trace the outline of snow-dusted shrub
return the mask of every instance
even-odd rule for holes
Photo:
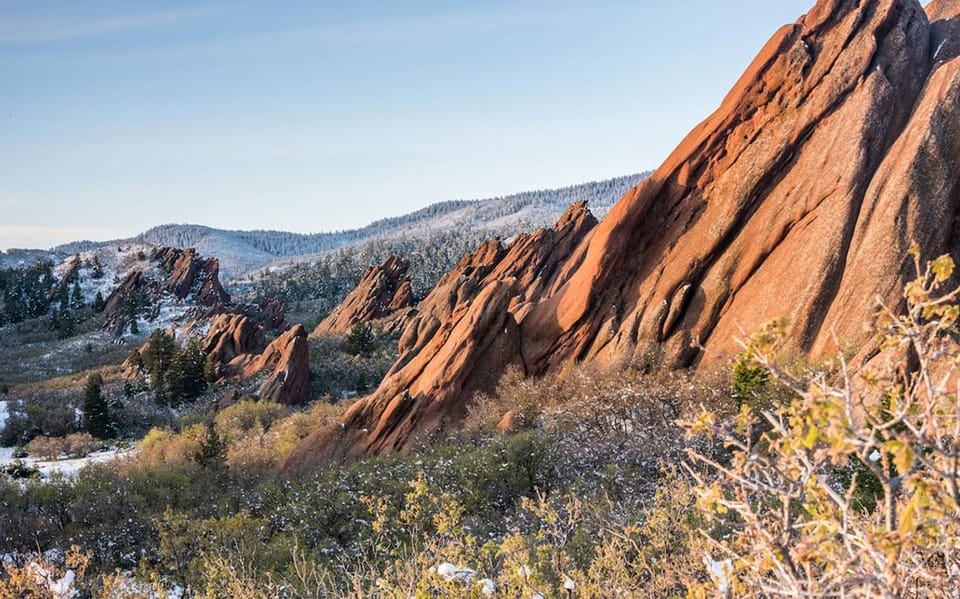
[[[66,436],[64,440],[66,448],[66,452],[73,457],[85,457],[101,448],[101,443],[89,433],[84,432],[82,433],[74,433]]]
[[[40,435],[34,438],[27,446],[28,451],[30,455],[40,459],[49,460],[53,460],[57,459],[67,451],[67,445],[65,439],[58,437],[48,437]]]
[[[691,435],[708,435],[723,441],[730,453],[724,461],[691,450],[691,472],[697,476],[698,508],[709,521],[724,528],[724,535],[714,535],[704,556],[713,570],[709,583],[692,589],[693,597],[733,596],[742,597],[955,597],[960,584],[960,406],[958,402],[960,289],[942,290],[954,276],[954,261],[946,255],[922,267],[917,250],[912,251],[919,276],[904,288],[905,311],[880,309],[875,359],[854,377],[844,363],[837,378],[810,371],[790,372],[775,358],[783,327],[774,322],[745,344],[753,363],[793,389],[793,397],[760,411],[745,401],[739,413],[727,419],[707,410],[685,424]]]

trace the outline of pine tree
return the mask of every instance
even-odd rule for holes
[[[66,284],[64,284],[59,287],[58,295],[58,299],[60,306],[61,312],[67,310],[69,306],[69,297],[68,290]]]
[[[75,280],[72,287],[71,296],[71,306],[76,309],[80,309],[84,307],[84,302],[82,293],[81,288],[79,284],[79,280]]]
[[[343,346],[344,351],[352,355],[368,355],[374,350],[376,336],[374,335],[371,324],[358,322],[354,324]]]
[[[106,304],[102,294],[98,289],[93,304],[94,312],[101,313],[105,310]]]
[[[171,361],[169,369],[166,375],[166,380],[171,400],[176,403],[183,400],[196,398],[206,390],[207,382],[205,375],[206,356],[198,340],[193,340],[186,346],[176,351]]]
[[[64,308],[57,312],[55,310],[53,317],[53,326],[58,332],[58,337],[61,339],[65,339],[74,335],[75,329],[75,319],[68,308]]]
[[[226,464],[226,444],[219,435],[213,423],[209,423],[207,429],[207,433],[196,456],[196,462],[206,469],[222,470]]]
[[[112,425],[107,403],[102,394],[103,379],[99,372],[89,375],[85,388],[83,406],[83,426],[85,430],[95,437],[102,439],[109,437],[112,432]]]
[[[150,336],[146,349],[142,356],[143,362],[147,372],[150,376],[150,388],[161,395],[164,385],[164,378],[170,366],[174,356],[176,347],[172,336],[157,328]]]
[[[98,256],[94,256],[92,266],[92,270],[91,277],[94,279],[101,279],[104,275],[103,269]]]

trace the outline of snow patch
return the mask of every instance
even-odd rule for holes
[[[945,38],[939,45],[933,55],[933,59],[936,60],[948,40]]]
[[[48,478],[56,473],[69,478],[75,476],[85,466],[92,463],[108,463],[123,456],[131,455],[136,450],[130,449],[111,448],[93,453],[83,458],[77,458],[49,461],[28,457],[21,460],[25,465],[36,467],[40,472],[42,478]],[[12,457],[16,448],[0,448],[0,467],[17,461]]]
[[[706,555],[704,559],[704,563],[714,583],[716,584],[719,595],[725,595],[729,588],[729,576],[733,570],[732,560],[728,559],[719,561],[715,561],[710,555]]]

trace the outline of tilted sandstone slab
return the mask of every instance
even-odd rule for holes
[[[369,322],[387,317],[412,305],[414,301],[410,279],[407,273],[409,265],[406,261],[392,255],[379,266],[370,266],[358,285],[331,314],[314,328],[314,334],[338,332],[348,332],[355,324]]]
[[[401,342],[402,357],[379,390],[350,409],[339,431],[319,432],[296,449],[285,466],[303,465],[326,455],[407,450],[415,441],[456,423],[469,393],[496,378],[507,364],[519,364],[528,375],[540,375],[586,359],[607,366],[697,367],[732,357],[739,350],[736,339],[776,317],[790,319],[789,343],[799,355],[815,358],[864,344],[878,298],[895,308],[909,271],[904,260],[908,247],[918,243],[927,256],[958,252],[958,179],[960,136],[958,69],[960,0],[938,0],[925,10],[917,0],[820,0],[806,16],[776,32],[714,113],[694,129],[651,177],[626,194],[597,227],[555,254],[546,270],[540,252],[488,247],[490,253],[518,252],[516,265],[498,256],[479,280],[461,275],[434,290],[440,295],[410,323]]]

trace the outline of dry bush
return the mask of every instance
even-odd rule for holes
[[[745,346],[752,361],[795,390],[794,399],[761,411],[744,403],[739,414],[727,420],[707,411],[685,425],[692,435],[710,435],[723,441],[731,452],[725,461],[692,450],[690,472],[697,477],[698,504],[704,516],[723,533],[710,537],[711,583],[693,590],[693,596],[785,597],[955,597],[960,584],[960,401],[957,394],[960,375],[960,351],[957,346],[960,290],[943,293],[942,286],[953,277],[954,262],[946,255],[921,269],[917,251],[913,251],[919,277],[905,287],[906,310],[901,314],[883,308],[879,324],[879,367],[867,368],[854,377],[844,369],[838,381],[817,373],[787,373],[774,359],[780,326],[764,329]]]
[[[100,449],[101,443],[89,433],[84,432],[82,433],[74,433],[66,436],[65,441],[66,451],[69,455],[82,458]]]
[[[60,553],[62,563],[51,563],[59,560],[47,559],[43,554],[33,554],[21,556],[17,559],[5,559],[11,557],[6,555],[3,562],[4,576],[0,578],[0,598],[7,599],[34,598],[64,598],[80,596],[80,590],[86,588],[87,581],[85,579],[91,556],[76,546],[72,546],[66,554]]]
[[[44,460],[57,460],[67,449],[67,445],[64,438],[56,437],[48,437],[40,435],[34,438],[27,446],[29,454]]]
[[[230,441],[227,452],[227,464],[234,470],[260,471],[274,468],[284,456],[313,431],[333,423],[342,415],[343,407],[320,399],[307,412],[297,412],[281,418],[286,409],[276,404],[253,405],[239,408],[236,413],[228,414],[229,409],[221,413],[227,416],[217,416],[218,428],[222,428],[226,437]],[[242,402],[233,407],[242,406]]]
[[[215,417],[214,421],[222,438],[228,443],[241,438],[249,434],[264,434],[274,422],[286,415],[287,409],[278,403],[243,400],[218,413]]]

